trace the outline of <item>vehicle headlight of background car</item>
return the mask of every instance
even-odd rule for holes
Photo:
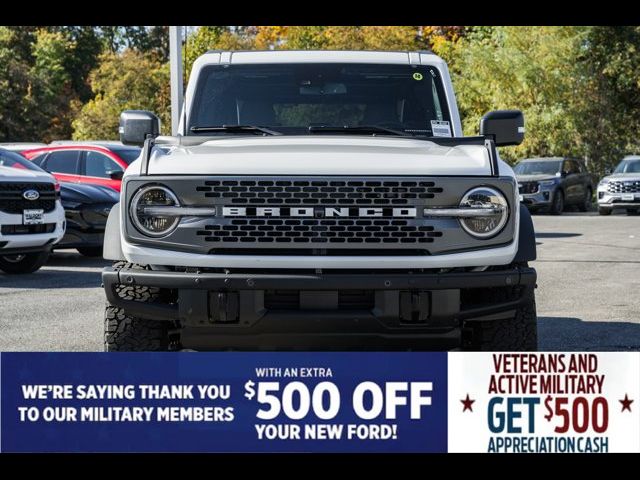
[[[544,181],[539,181],[538,183],[541,189],[547,189],[556,185],[556,180],[542,180]]]

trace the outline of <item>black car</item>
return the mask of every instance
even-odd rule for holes
[[[520,161],[514,168],[518,182],[523,204],[533,211],[547,211],[553,214],[558,215],[562,213],[566,206],[571,205],[577,206],[580,211],[587,211],[591,209],[595,189],[593,177],[581,160],[570,158],[551,157],[553,158],[533,158]]]
[[[98,185],[71,183],[61,183],[61,200],[64,208],[67,225],[64,237],[54,248],[76,248],[82,255],[94,257],[102,257],[104,232],[108,215],[113,205],[118,202],[119,198],[118,192],[108,187]]]

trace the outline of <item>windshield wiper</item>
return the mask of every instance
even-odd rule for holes
[[[308,129],[310,133],[336,133],[359,134],[369,135],[370,134],[389,134],[399,136],[409,137],[413,135],[406,132],[389,128],[373,125],[347,126],[349,125],[342,126],[320,125],[310,125]]]
[[[218,132],[239,133],[249,133],[269,135],[282,135],[282,133],[259,126],[247,125],[221,125],[219,126],[192,126],[190,129],[191,132],[196,133]]]

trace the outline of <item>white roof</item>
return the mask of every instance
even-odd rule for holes
[[[444,63],[442,59],[433,53],[425,51],[418,52],[400,51],[358,51],[336,50],[267,50],[263,51],[210,51],[198,58],[198,63],[205,64],[216,64],[221,63],[240,64],[263,63],[362,63],[415,64],[429,64]]]

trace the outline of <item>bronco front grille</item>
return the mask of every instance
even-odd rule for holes
[[[127,214],[126,233],[129,241],[137,245],[194,253],[214,255],[296,255],[359,256],[435,255],[507,244],[513,240],[515,184],[513,177],[407,176],[284,176],[268,175],[252,176],[230,175],[211,176],[177,175],[155,175],[151,177],[129,177],[124,180],[125,203],[129,206],[136,191],[151,182],[165,186],[173,191],[182,206],[215,209],[215,214],[195,217],[184,216],[175,231],[162,238],[149,238],[137,230]],[[487,185],[500,190],[510,202],[509,220],[502,232],[490,239],[477,239],[465,232],[457,218],[424,215],[424,208],[449,208],[458,206],[465,193],[479,185]]]
[[[611,193],[636,193],[640,192],[640,181],[613,181],[608,183],[607,190]]]
[[[207,225],[204,230],[197,231],[197,235],[202,236],[206,242],[249,243],[307,244],[312,243],[349,244],[421,244],[434,242],[434,238],[442,237],[442,232],[435,230],[433,226],[420,224],[410,220],[388,219],[335,219],[270,219],[249,218],[231,220],[226,224]]]
[[[53,183],[18,183],[13,182],[9,183],[0,183],[0,211],[11,214],[22,214],[25,209],[41,209],[45,212],[49,212],[55,209],[55,205],[56,195]],[[36,190],[41,196],[36,200],[28,200],[23,197],[23,193],[28,190]]]
[[[196,191],[202,193],[204,197],[222,199],[231,204],[267,204],[272,205],[295,204],[315,205],[319,204],[334,205],[406,205],[418,199],[432,199],[444,190],[430,181],[334,181],[312,180],[210,180],[196,187]]]

